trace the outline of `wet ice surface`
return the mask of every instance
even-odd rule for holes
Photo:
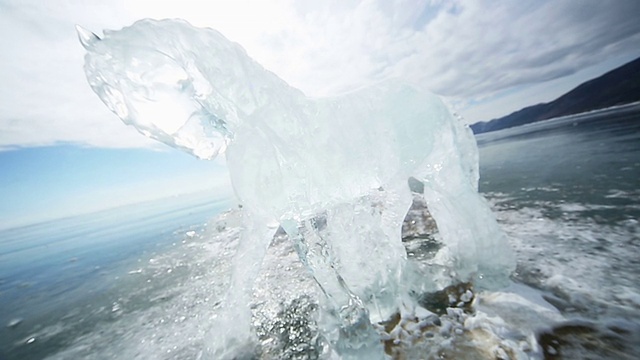
[[[419,302],[431,311],[415,310],[380,325],[379,330],[388,352],[398,358],[447,358],[452,359],[539,358],[554,351],[567,353],[567,347],[554,346],[552,335],[536,337],[540,330],[559,326],[565,337],[574,336],[573,343],[599,347],[601,354],[630,359],[638,330],[633,324],[638,320],[637,279],[633,276],[634,252],[618,250],[621,246],[612,245],[610,251],[592,253],[596,228],[589,222],[575,221],[575,214],[567,214],[571,218],[551,219],[530,210],[513,210],[500,205],[500,194],[489,194],[518,255],[519,265],[515,284],[503,291],[475,293],[469,288],[449,289],[445,297],[434,296]],[[39,342],[73,329],[86,317],[97,321],[68,339],[64,349],[51,355],[52,359],[82,358],[93,359],[155,358],[178,359],[206,358],[206,344],[219,330],[210,328],[211,319],[215,317],[229,276],[230,260],[240,232],[240,212],[233,211],[222,216],[205,230],[188,234],[168,251],[144,260],[118,280],[118,291],[109,295],[109,305],[88,313],[82,309],[73,311],[58,322],[40,329],[31,336]],[[266,359],[310,359],[331,357],[325,340],[318,329],[319,316],[318,307],[323,306],[319,290],[299,260],[285,234],[279,233],[273,239],[261,274],[255,285],[252,305],[253,325],[261,342],[255,357]],[[438,235],[423,211],[416,209],[406,218],[405,244],[412,260],[422,265],[433,258]],[[625,223],[616,228],[604,228],[600,234],[617,234],[616,240],[632,239],[637,236],[638,226]],[[573,237],[582,242],[567,252],[543,250],[558,248],[558,235]],[[609,269],[611,252],[620,259],[619,269]],[[21,346],[29,347],[27,338]],[[582,322],[566,322],[578,318]]]
[[[53,359],[80,358],[94,359],[123,358],[143,358],[190,359],[205,356],[206,343],[221,330],[210,328],[211,319],[215,317],[229,277],[230,262],[240,231],[241,213],[233,211],[223,215],[206,230],[193,236],[185,235],[184,241],[165,253],[151,258],[128,272],[127,276],[119,280],[119,292],[110,295],[114,300],[110,306],[97,310],[102,316],[94,327],[71,341],[66,349],[49,357]],[[285,234],[279,232],[272,241],[263,269],[255,285],[252,304],[253,324],[260,341],[260,347],[255,351],[256,357],[267,359],[286,358],[328,358],[336,355],[331,353],[326,340],[318,329],[318,323],[326,319],[319,318],[318,308],[324,305],[318,287],[301,263]],[[459,337],[465,334],[465,321],[469,316],[461,309],[447,309],[440,317],[424,309],[402,314],[402,319],[391,326],[383,324],[379,325],[381,336],[390,338],[389,350],[408,354],[427,351],[436,354],[435,349],[443,348],[452,351],[465,342]],[[419,210],[408,218],[415,222],[408,245],[419,258],[428,259],[434,254],[421,252],[430,246],[415,246],[418,241],[433,242],[433,230],[430,219],[423,223],[423,212]],[[71,317],[33,334],[36,341],[46,341],[47,337],[65,331],[80,319]],[[467,290],[450,305],[451,297],[445,298],[448,306],[471,301],[474,294]],[[422,338],[423,342],[417,347],[406,345]],[[500,337],[489,334],[496,345],[500,343]]]
[[[590,208],[584,204],[556,204],[565,212],[560,218],[544,210],[555,207],[551,202],[539,203],[535,206],[513,209],[505,194],[489,193],[488,197],[517,254],[518,269],[512,286],[502,291],[477,293],[466,285],[421,297],[419,303],[428,309],[408,309],[378,326],[386,351],[398,358],[492,359],[539,358],[610,358],[631,359],[637,354],[639,310],[637,246],[638,242],[638,222],[626,221],[602,226],[583,216]],[[241,213],[232,211],[210,222],[206,229],[188,231],[168,251],[152,255],[123,270],[114,291],[105,295],[104,306],[76,308],[12,345],[22,349],[20,358],[41,358],[29,354],[29,348],[56,338],[59,344],[46,350],[50,359],[84,358],[89,359],[189,359],[206,358],[207,343],[221,330],[211,328],[230,276],[231,259],[241,230]],[[253,323],[261,345],[254,352],[256,359],[300,359],[331,358],[332,354],[318,327],[322,298],[316,285],[300,262],[285,234],[279,232],[272,241],[261,273],[255,285],[252,303]],[[406,218],[404,230],[407,253],[415,266],[427,266],[437,253],[438,235],[433,223],[418,203]],[[599,238],[606,238],[609,242],[603,245]]]

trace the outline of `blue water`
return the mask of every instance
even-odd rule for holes
[[[114,286],[114,280],[119,277],[139,259],[156,252],[162,252],[170,245],[185,238],[185,232],[201,230],[207,221],[220,212],[229,208],[231,203],[228,199],[216,199],[213,193],[201,193],[192,195],[165,199],[117,208],[99,212],[0,231],[0,359],[4,358],[3,353],[40,324],[49,322],[68,313],[76,307],[83,306],[100,298]]]
[[[480,150],[480,191],[485,193],[492,192],[506,193],[519,202],[546,200],[575,202],[617,206],[635,204],[628,196],[611,196],[613,192],[628,194],[637,192],[640,188],[640,104],[560,118],[478,135],[477,139]],[[625,214],[618,210],[616,220]],[[632,217],[637,217],[640,213],[635,212]]]

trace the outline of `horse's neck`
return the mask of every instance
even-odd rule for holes
[[[202,63],[202,59],[216,58],[212,66],[203,67],[203,75],[213,90],[208,100],[208,110],[215,114],[220,108],[225,110],[220,115],[229,124],[230,128],[248,125],[262,126],[258,122],[264,122],[275,128],[278,124],[277,117],[290,122],[291,114],[295,113],[309,101],[301,91],[290,86],[283,80],[273,73],[265,69],[251,58],[238,46],[234,44],[224,52],[226,58],[218,59],[215,52],[210,53],[210,49],[204,49],[202,53],[195,55],[196,60]]]

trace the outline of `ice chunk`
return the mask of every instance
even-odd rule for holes
[[[387,82],[340,97],[311,100],[248,57],[242,48],[211,29],[199,29],[179,20],[143,20],[118,31],[105,31],[103,38],[79,28],[80,41],[87,51],[84,69],[92,89],[117,116],[147,136],[209,160],[224,151],[235,192],[244,209],[245,232],[240,241],[226,307],[219,320],[227,337],[216,335],[216,358],[245,346],[250,338],[249,294],[266,249],[278,225],[288,233],[302,262],[308,267],[340,320],[332,324],[342,330],[325,329],[335,349],[345,356],[383,353],[380,342],[369,322],[386,319],[413,288],[422,288],[433,279],[411,273],[405,265],[406,254],[401,241],[401,225],[412,201],[407,180],[412,177],[424,183],[424,197],[437,225],[444,244],[439,258],[453,281],[471,280],[485,287],[502,283],[513,267],[513,258],[489,208],[477,193],[478,172],[476,143],[470,130],[459,123],[437,97],[398,82]]]

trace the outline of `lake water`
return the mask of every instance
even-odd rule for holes
[[[200,232],[214,215],[229,208],[230,200],[217,200],[213,194],[200,193],[127,206],[95,213],[0,231],[0,330],[0,359],[41,358],[59,349],[103,318],[101,309],[112,308],[122,279],[138,263],[183,241],[192,232]]]
[[[627,305],[634,309],[639,305],[640,279],[639,237],[640,203],[640,105],[632,106],[548,121],[478,136],[481,160],[481,174],[480,189],[490,201],[520,254],[519,267],[537,286],[552,276],[570,276],[569,280],[576,281],[583,290],[606,302],[625,303],[622,298],[629,297]]]
[[[540,311],[529,315],[533,302],[509,313],[507,304],[523,304],[516,302],[500,302],[500,316],[515,330],[539,324],[542,330],[532,334],[533,340],[495,331],[494,335],[514,339],[524,357],[636,359],[640,333],[640,104],[528,125],[478,136],[481,171],[480,190],[491,204],[518,257],[513,289],[503,293],[485,294],[478,310],[490,312],[491,299],[518,294],[540,304],[549,318],[540,318]],[[231,206],[231,202],[198,196],[130,207],[0,232],[0,359],[190,359],[202,357],[207,337],[212,336],[211,321],[222,297],[241,220],[238,212],[229,212],[211,221],[212,216]],[[258,332],[265,330],[264,341],[277,342],[265,332],[286,320],[301,323],[299,312],[312,312],[313,306],[299,299],[318,297],[317,290],[290,247],[276,238],[265,261],[265,270],[256,284],[256,305]],[[315,340],[308,328],[298,327],[296,349],[278,348],[278,358],[314,358],[309,343]],[[267,299],[279,298],[281,303],[269,304]]]
[[[514,279],[541,291],[546,300],[553,304],[568,321],[578,322],[586,327],[563,328],[554,332],[555,341],[564,345],[543,354],[549,358],[557,358],[559,352],[564,359],[587,358],[637,359],[640,355],[640,176],[640,104],[614,109],[557,119],[481,135],[477,137],[480,149],[481,171],[480,190],[490,202],[517,255],[518,265]]]

